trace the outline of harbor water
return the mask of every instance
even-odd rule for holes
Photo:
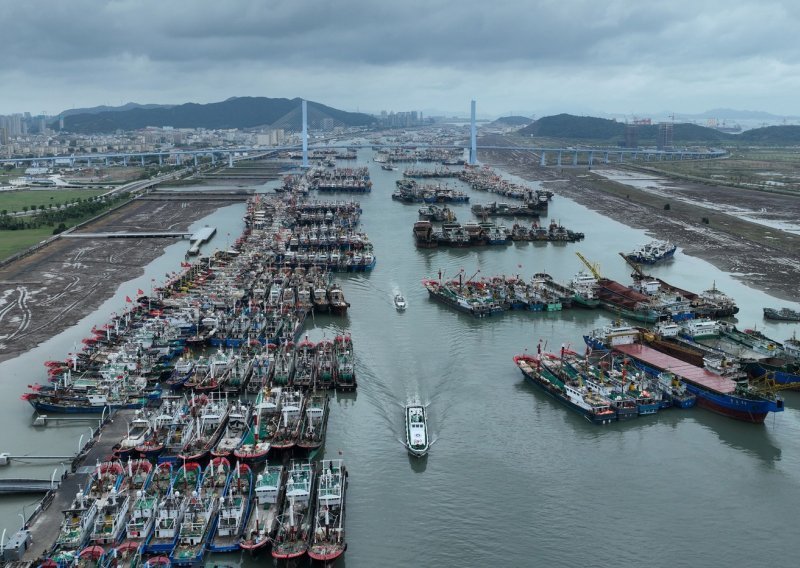
[[[363,204],[362,227],[374,245],[378,263],[372,272],[337,276],[351,305],[346,318],[318,317],[306,320],[311,341],[350,331],[357,357],[358,392],[334,395],[324,457],[342,457],[350,472],[347,500],[347,554],[336,566],[362,567],[389,566],[698,566],[781,565],[793,563],[792,531],[800,501],[800,393],[785,392],[786,410],[757,425],[737,422],[700,409],[671,409],[623,423],[597,427],[525,383],[511,357],[542,342],[546,350],[558,351],[562,345],[583,351],[582,334],[612,321],[607,312],[574,309],[547,313],[511,312],[478,320],[429,300],[422,279],[455,276],[463,270],[464,278],[544,272],[563,282],[583,267],[575,251],[598,263],[602,275],[629,283],[630,270],[618,255],[646,242],[650,237],[556,195],[548,216],[587,236],[585,241],[571,244],[525,243],[469,249],[417,250],[411,232],[420,205],[395,202],[389,198],[402,171],[383,171],[367,150],[361,150],[358,157],[369,166],[374,185],[371,194],[352,196]],[[124,297],[175,270],[183,259],[187,243],[176,243],[148,267],[145,275],[126,284],[91,317],[28,353],[0,365],[0,451],[21,454],[56,455],[75,453],[81,435],[87,436],[90,422],[33,427],[31,407],[18,399],[29,383],[45,381],[44,360],[64,358],[92,327],[124,308]],[[648,270],[670,283],[698,292],[715,286],[738,301],[737,326],[759,328],[767,335],[781,341],[798,329],[797,324],[766,323],[761,316],[762,307],[788,305],[749,288],[705,262],[679,252],[671,262]],[[403,446],[403,404],[417,397],[427,404],[433,444],[428,458],[410,458]],[[218,233],[203,252],[227,246],[242,229],[243,204],[225,208],[192,226],[215,225]],[[13,533],[35,499],[13,497],[0,500],[0,526]],[[41,464],[14,460],[0,476],[49,478],[60,462]],[[271,564],[269,556],[212,555],[208,563],[242,566]],[[469,190],[472,203],[504,201],[500,196]],[[468,204],[453,206],[459,222],[473,220]],[[403,313],[394,310],[394,294],[403,293],[409,305]],[[345,193],[320,199],[350,199]]]

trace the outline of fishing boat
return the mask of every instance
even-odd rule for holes
[[[154,432],[152,423],[150,418],[146,415],[144,409],[136,410],[135,416],[128,426],[127,434],[121,441],[118,448],[115,451],[115,455],[120,459],[126,459],[136,452],[136,448],[145,444],[148,439],[152,436]]]
[[[325,391],[312,393],[306,401],[305,410],[300,437],[297,443],[298,448],[311,452],[315,452],[320,449],[324,443],[329,409],[329,396]],[[313,459],[313,455],[308,457]]]
[[[280,386],[285,386],[290,385],[294,375],[295,359],[295,353],[292,342],[287,343],[282,343],[279,348],[275,359],[275,363],[273,375],[273,384]]]
[[[201,489],[194,492],[189,496],[186,511],[180,526],[178,540],[169,557],[173,566],[190,566],[201,565],[206,549],[208,535],[212,529],[212,518],[216,515],[217,505],[217,496],[203,493]]]
[[[407,304],[404,298],[401,294],[396,294],[394,297],[394,303],[397,311],[403,311],[407,308]]]
[[[298,558],[306,554],[312,532],[314,497],[313,491],[315,472],[313,465],[309,462],[294,462],[289,472],[286,484],[286,491],[283,509],[279,519],[279,524],[272,548],[272,556],[277,559],[291,559]]]
[[[295,372],[293,382],[294,387],[308,388],[312,388],[314,384],[316,372],[316,345],[312,342],[307,337],[297,345],[295,363]]]
[[[341,287],[334,285],[328,292],[328,297],[331,314],[342,316],[346,314],[346,312],[350,305],[345,299],[344,294]]]
[[[616,420],[616,414],[607,398],[590,391],[579,381],[574,380],[567,375],[557,372],[559,356],[539,352],[535,357],[526,353],[514,357],[514,361],[527,381],[570,409],[580,414],[595,424],[607,424]]]
[[[305,399],[302,393],[299,391],[284,390],[281,394],[280,411],[280,421],[276,429],[272,432],[271,439],[271,448],[277,450],[288,450],[294,448],[300,436]]]
[[[201,465],[195,462],[190,462],[181,466],[174,478],[168,492],[160,501],[158,505],[157,515],[153,532],[145,545],[145,552],[153,554],[171,553],[177,543],[179,532],[191,495],[196,494],[199,487],[201,472]]]
[[[253,488],[253,473],[248,465],[239,463],[232,473],[220,501],[216,530],[209,544],[209,550],[213,552],[232,552],[240,549],[240,540],[246,525],[250,513]]]
[[[147,459],[155,459],[165,450],[165,443],[170,437],[173,427],[178,424],[185,424],[189,418],[189,408],[183,399],[165,398],[160,406],[152,416],[151,421],[153,433],[134,449],[140,457]]]
[[[644,245],[625,255],[630,260],[638,264],[655,264],[666,259],[672,258],[677,248],[675,244],[668,242],[654,240]]]
[[[282,509],[286,487],[286,468],[282,465],[271,465],[267,464],[262,473],[257,476],[252,501],[252,510],[245,530],[240,540],[240,548],[251,551],[265,547],[277,530],[279,513]]]
[[[227,400],[223,399],[210,399],[200,410],[200,415],[196,418],[195,435],[184,443],[178,458],[183,461],[203,461],[209,456],[211,449],[215,447],[222,435],[228,419],[229,407]]]
[[[224,433],[210,453],[214,457],[221,457],[230,458],[235,450],[241,445],[249,429],[253,407],[249,402],[243,402],[240,400],[235,403],[231,404],[227,422]]]
[[[254,404],[253,422],[245,434],[241,445],[233,451],[237,460],[253,464],[265,461],[271,446],[270,441],[274,432],[277,428],[280,421],[281,395],[282,389],[278,387],[271,389],[266,387],[260,391]]]
[[[83,491],[78,491],[76,495],[68,509],[64,510],[64,517],[54,546],[49,558],[60,566],[68,565],[75,560],[79,550],[83,548],[91,536],[97,514],[97,504],[95,499],[91,498]]]
[[[316,379],[313,386],[318,389],[326,389],[334,387],[335,370],[334,342],[328,339],[324,339],[315,346],[316,356]]]
[[[172,467],[170,463],[162,463],[155,468],[148,483],[137,491],[130,509],[130,515],[126,525],[126,540],[124,544],[131,543],[135,544],[137,550],[141,550],[155,525],[159,502],[169,489],[172,482]]]
[[[318,484],[314,534],[308,552],[310,558],[327,563],[332,562],[342,555],[347,547],[345,540],[345,503],[346,489],[348,482],[348,474],[341,460],[322,460]]]
[[[405,412],[406,446],[408,451],[412,456],[421,457],[427,455],[430,446],[428,437],[425,406],[417,403],[406,404]]]
[[[354,361],[354,356],[352,340],[349,335],[340,336],[335,337],[334,346],[334,351],[336,367],[336,373],[334,382],[337,389],[342,390],[352,390],[356,388],[356,377]]]
[[[139,568],[143,565],[142,556],[142,552],[138,543],[130,540],[126,540],[121,544],[110,550],[106,554],[101,564],[102,568]]]
[[[791,321],[796,322],[800,321],[800,311],[787,308],[776,309],[778,308],[763,307],[764,318],[767,319],[782,321]]]
[[[202,563],[210,535],[214,533],[220,496],[224,493],[230,475],[230,465],[226,458],[214,458],[206,467],[202,474],[198,489],[189,495],[186,511],[179,529],[179,534],[177,543],[169,557],[174,566],[194,566]]]

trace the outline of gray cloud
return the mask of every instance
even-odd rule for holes
[[[474,96],[486,113],[501,113],[508,109],[537,109],[557,106],[625,111],[632,108],[673,108],[695,112],[709,106],[751,106],[796,115],[791,91],[797,89],[798,43],[794,40],[800,9],[793,1],[701,2],[674,0],[668,3],[568,0],[531,2],[502,0],[388,3],[367,0],[171,1],[118,1],[24,2],[0,0],[0,14],[4,22],[4,56],[0,60],[0,80],[6,87],[0,113],[32,109],[18,105],[35,105],[55,112],[65,107],[136,100],[142,102],[207,102],[235,95],[302,96],[350,109],[461,108]]]

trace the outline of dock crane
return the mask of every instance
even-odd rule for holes
[[[644,273],[640,265],[629,258],[629,256],[621,252],[619,254],[632,268],[635,274],[640,278],[647,278],[648,275]]]
[[[597,263],[592,263],[581,254],[580,252],[576,251],[576,254],[578,257],[586,266],[597,280],[603,279],[600,273],[599,266]]]

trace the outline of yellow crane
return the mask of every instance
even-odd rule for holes
[[[629,256],[621,252],[619,254],[626,262],[628,264],[632,267],[634,271],[639,277],[643,278],[648,277],[643,271],[640,265],[635,262],[629,258]]]
[[[602,278],[600,272],[598,263],[592,263],[587,259],[579,252],[576,251],[576,254],[581,261],[583,262],[593,275],[598,280]]]

